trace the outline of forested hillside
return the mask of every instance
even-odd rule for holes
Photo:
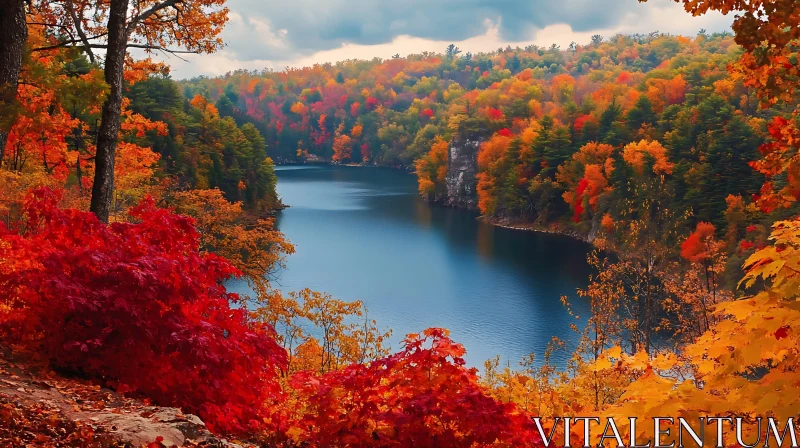
[[[694,121],[716,118],[707,128],[729,121],[735,109],[748,117],[758,112],[754,96],[728,74],[725,67],[742,53],[730,34],[700,34],[693,39],[658,34],[614,37],[607,41],[597,35],[589,45],[573,45],[567,49],[556,47],[501,48],[490,54],[471,54],[451,45],[444,54],[424,53],[401,58],[347,61],[279,72],[233,72],[221,78],[197,78],[183,82],[185,95],[190,98],[197,94],[211,99],[223,115],[254,123],[264,132],[272,155],[282,161],[297,161],[309,156],[336,161],[412,167],[415,160],[428,153],[437,135],[448,141],[457,136],[487,138],[504,128],[517,136],[527,129],[527,145],[534,140],[533,132],[551,128],[556,146],[545,154],[533,153],[553,169],[589,140],[616,145],[643,138],[655,138],[686,125],[688,109],[703,105]],[[682,156],[695,144],[695,135],[686,135],[687,141],[674,141],[674,154]],[[550,146],[543,136],[538,142],[540,146]],[[707,112],[712,107],[723,111]]]
[[[744,52],[730,34],[701,32],[693,38],[660,34],[616,36],[606,40],[596,35],[588,45],[572,45],[568,48],[501,48],[490,54],[470,54],[450,45],[443,54],[428,53],[387,60],[348,61],[280,72],[234,72],[220,78],[199,78],[181,82],[187,99],[200,95],[214,103],[222,116],[230,116],[240,123],[253,123],[265,135],[270,156],[282,162],[311,160],[396,166],[416,169],[422,195],[446,202],[451,192],[445,182],[451,160],[466,151],[464,141],[481,141],[478,153],[465,155],[476,167],[476,203],[484,215],[498,220],[531,222],[593,237],[619,220],[650,214],[653,200],[683,222],[678,230],[692,228],[699,222],[710,222],[721,230],[730,225],[725,212],[758,195],[765,178],[748,164],[761,156],[757,148],[769,139],[768,125],[774,116],[789,116],[790,107],[759,108],[755,91],[745,86],[745,79],[727,70]],[[743,238],[744,227],[733,232]]]

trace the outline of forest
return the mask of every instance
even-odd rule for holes
[[[132,398],[198,415],[212,432],[255,446],[429,446],[434,447],[545,446],[532,417],[600,416],[592,443],[622,440],[604,421],[661,415],[691,419],[714,415],[747,417],[738,445],[786,437],[754,423],[757,416],[774,417],[795,432],[800,404],[800,331],[800,152],[800,5],[793,1],[677,0],[693,16],[713,11],[736,14],[731,33],[700,33],[691,37],[664,34],[600,36],[568,48],[527,46],[474,54],[450,44],[444,51],[261,72],[238,70],[221,77],[173,81],[166,63],[132,57],[132,51],[213,53],[224,45],[219,35],[228,18],[224,0],[9,0],[0,7],[0,349],[42,364],[57,377],[79,379]],[[280,292],[273,279],[295,247],[275,228],[274,216],[283,206],[276,192],[275,164],[292,162],[388,166],[416,172],[420,194],[432,202],[477,208],[486,220],[564,233],[591,241],[594,273],[579,294],[592,305],[578,348],[563,369],[549,359],[564,343],[554,338],[546,353],[532,354],[513,369],[489,359],[481,372],[464,364],[465,348],[438,327],[407,335],[399,352],[387,349],[387,334],[359,302],[347,302],[317,291]],[[0,440],[10,446],[110,446],[99,431],[47,429],[57,421],[0,393]],[[474,185],[454,191],[450,179],[461,156],[474,172]],[[232,294],[225,285],[230,278],[248,281],[252,295]],[[651,426],[635,427],[637,440],[661,440]],[[38,433],[17,429],[23,417],[37,421]],[[583,440],[588,421],[570,429],[574,440]],[[618,427],[626,441],[633,427]],[[564,439],[563,428],[555,427],[555,440]]]
[[[616,240],[625,237],[612,229],[632,219],[662,220],[658,228],[640,238],[664,238],[673,246],[700,222],[710,223],[725,236],[729,264],[723,284],[732,290],[742,273],[738,267],[768,235],[771,222],[798,212],[793,206],[782,213],[741,215],[760,192],[766,176],[749,165],[760,157],[759,148],[769,140],[773,119],[791,119],[791,103],[760,108],[756,91],[727,67],[742,57],[743,49],[729,33],[708,34],[703,30],[693,38],[660,34],[604,37],[594,36],[591,43],[563,48],[501,48],[490,54],[472,54],[450,45],[443,54],[422,54],[388,60],[348,61],[280,72],[234,72],[219,78],[197,78],[181,82],[186,98],[207,98],[223,115],[233,117],[239,124],[253,124],[265,135],[271,158],[281,161],[319,161],[403,167],[417,172],[420,193],[434,201],[451,201],[446,183],[451,147],[459,149],[471,140],[479,142],[475,204],[483,215],[496,222],[524,223],[590,238],[609,232]],[[748,225],[758,225],[758,231],[745,232]],[[661,208],[661,216],[653,216],[654,209]]]

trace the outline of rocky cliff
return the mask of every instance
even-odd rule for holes
[[[443,202],[448,205],[470,209],[477,209],[477,178],[477,155],[481,139],[464,139],[456,138],[451,142],[448,157],[448,168],[446,180],[447,195]]]

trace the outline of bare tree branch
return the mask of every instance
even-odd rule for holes
[[[83,13],[81,10],[81,14],[80,18],[76,15],[73,4],[72,0],[66,0],[66,8],[73,22],[78,35],[80,39],[84,44],[86,52],[89,58],[91,63],[94,65],[96,62],[93,52],[91,51],[91,47],[87,37],[82,28],[82,17]]]
[[[69,28],[68,26],[55,23],[35,22],[26,22],[27,25],[34,25],[52,27],[56,27],[68,29]]]
[[[161,10],[175,5],[184,1],[182,0],[166,0],[153,6],[147,10],[132,18],[129,23],[127,29],[130,34],[138,23],[156,13]]]
[[[198,51],[182,50],[175,50],[163,47],[144,44],[128,44],[127,47],[130,48],[138,48],[148,50],[160,51],[172,54],[198,54]],[[108,45],[98,44],[90,44],[91,48],[106,49]]]
[[[67,47],[73,47],[78,48],[83,46],[75,46],[71,44],[82,43],[84,42],[81,39],[72,39],[66,40],[54,45],[44,47],[34,48],[29,51],[43,51]],[[106,36],[108,34],[107,32],[91,37],[87,37],[87,40],[92,40],[99,39]],[[94,48],[98,48],[93,45],[90,45]]]

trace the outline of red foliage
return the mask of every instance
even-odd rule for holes
[[[478,383],[476,370],[464,368],[464,347],[450,340],[445,329],[432,328],[419,335],[409,335],[401,352],[368,364],[357,364],[319,377],[306,373],[295,375],[293,382],[307,406],[305,414],[294,425],[303,431],[302,439],[314,446],[369,446],[436,447],[487,446],[494,445],[522,447],[543,446],[531,420],[519,412],[514,405],[499,402],[487,395]]]
[[[25,220],[15,229],[0,228],[0,290],[4,290],[6,309],[0,311],[0,335],[7,341],[20,344],[46,357],[54,367],[73,371],[105,382],[120,391],[147,396],[158,404],[176,406],[201,416],[213,429],[226,432],[242,432],[263,428],[269,405],[280,393],[275,371],[286,363],[286,353],[276,342],[271,328],[251,322],[245,309],[231,306],[239,297],[226,291],[223,281],[239,273],[226,259],[198,251],[198,234],[191,219],[156,207],[149,198],[129,212],[138,223],[101,224],[92,213],[57,208],[59,195],[46,188],[33,191],[25,200]]]
[[[495,120],[500,120],[504,118],[502,111],[498,109],[492,107],[488,107],[487,110],[487,115],[490,119]]]
[[[797,143],[800,139],[800,132],[793,122],[781,116],[775,116],[768,126],[768,131],[772,141],[762,144],[759,149],[763,156],[760,160],[752,161],[748,164],[767,178],[761,189],[759,195],[754,195],[754,200],[764,213],[769,213],[780,208],[787,208],[800,199],[800,165],[796,150]],[[775,176],[786,175],[786,181],[781,189],[775,181]]]
[[[576,132],[580,132],[588,120],[589,121],[592,117],[593,116],[586,114],[585,114],[576,118],[575,122],[574,123],[574,129]]]
[[[715,231],[715,227],[711,224],[707,222],[699,222],[695,231],[681,244],[681,257],[694,262],[701,261],[707,259],[710,255],[709,241],[714,237]]]
[[[361,160],[365,162],[369,160],[371,156],[371,152],[369,148],[368,144],[365,143],[360,146],[360,150]]]
[[[576,190],[574,205],[574,214],[571,220],[576,223],[581,221],[584,208],[583,204],[584,194],[589,185],[588,179],[582,178],[578,184]]]
[[[497,131],[497,134],[505,137],[510,137],[512,134],[511,130],[507,128],[504,128]]]
[[[353,102],[355,103],[351,104],[350,111],[351,115],[354,117],[358,116],[359,112],[360,104],[359,102]]]
[[[616,81],[616,83],[621,84],[626,84],[630,82],[631,80],[631,75],[630,73],[626,71],[622,71],[618,77]]]
[[[428,108],[426,108],[420,112],[420,116],[425,117],[429,119],[432,117],[433,117],[434,113],[432,109]]]
[[[376,109],[380,102],[377,98],[371,96],[367,98],[365,103],[368,110],[372,110]]]

